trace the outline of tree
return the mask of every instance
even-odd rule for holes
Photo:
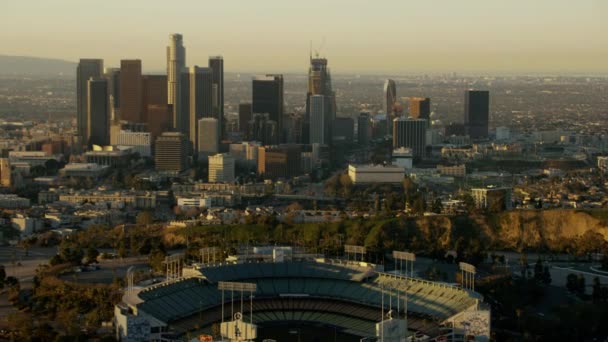
[[[0,265],[0,289],[2,289],[4,288],[4,284],[6,279],[6,273],[5,269],[3,265]]]
[[[592,298],[594,303],[598,303],[601,301],[602,293],[602,289],[599,277],[594,277],[593,282]]]
[[[552,281],[551,275],[548,266],[544,266],[543,271],[542,278],[542,282],[546,285],[550,285]]]
[[[581,295],[585,294],[585,290],[586,286],[585,282],[585,278],[582,274],[578,274],[577,279],[577,292]]]
[[[55,159],[50,159],[45,162],[45,167],[47,175],[56,175],[60,167],[59,162]]]
[[[443,208],[443,206],[440,198],[436,198],[433,203],[432,206],[432,212],[438,214],[439,214],[442,212]]]
[[[136,218],[136,223],[139,225],[147,225],[152,224],[154,220],[154,216],[152,212],[148,210],[144,210],[139,213],[138,214]]]
[[[539,257],[536,262],[534,268],[534,277],[535,281],[540,282],[542,281],[543,277],[543,267],[541,259]]]
[[[97,262],[97,258],[99,255],[99,251],[96,249],[92,247],[89,247],[87,250],[86,256],[88,261],[88,263],[95,263]]]
[[[575,274],[571,273],[567,276],[566,286],[569,292],[573,293],[577,292],[578,288],[577,276]]]

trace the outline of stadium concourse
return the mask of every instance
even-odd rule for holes
[[[472,290],[406,276],[400,272],[385,272],[382,266],[354,260],[328,259],[318,255],[300,254],[284,249],[278,254],[271,246],[271,251],[259,249],[252,254],[233,256],[220,262],[208,260],[179,268],[177,272],[168,264],[168,281],[144,287],[134,286],[131,280],[121,303],[115,306],[115,322],[117,338],[122,341],[184,341],[193,336],[219,336],[220,324],[231,321],[236,315],[244,322],[261,329],[291,322],[327,327],[358,338],[373,338],[381,336],[386,320],[398,320],[404,327],[403,337],[395,340],[411,340],[413,336],[424,336],[422,340],[457,341],[472,338],[476,341],[488,341],[490,334],[489,309],[485,309],[480,295]],[[234,287],[242,283],[245,289],[234,291]],[[231,340],[254,340],[249,338],[235,338]]]

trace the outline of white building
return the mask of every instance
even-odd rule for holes
[[[413,166],[413,153],[411,148],[403,147],[399,147],[401,148],[394,149],[392,155],[392,163],[401,167],[405,169],[411,169]]]
[[[235,174],[235,159],[228,154],[216,154],[208,157],[209,163],[209,181],[214,183],[219,182],[234,182]]]
[[[353,184],[389,183],[398,184],[402,182],[405,176],[405,171],[403,167],[396,165],[349,165],[348,174]]]
[[[133,152],[138,154],[142,157],[152,157],[151,150],[151,142],[152,140],[151,133],[147,132],[137,132],[125,130],[121,130],[117,137],[116,145],[127,146],[131,147]]]

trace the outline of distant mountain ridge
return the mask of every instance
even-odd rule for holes
[[[32,75],[30,76],[58,75],[73,76],[76,72],[77,63],[69,61],[57,59],[22,56],[16,56],[0,55],[0,75]]]

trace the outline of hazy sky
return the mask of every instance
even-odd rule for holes
[[[165,50],[170,32],[178,32],[184,35],[188,65],[205,65],[209,55],[223,54],[227,71],[278,72],[306,72],[310,39],[316,48],[325,40],[321,54],[327,57],[334,73],[376,73],[399,74],[413,72],[514,72],[581,73],[608,72],[608,0],[305,0],[189,0],[0,0],[0,54],[61,58],[75,61],[82,57],[104,57],[106,66],[116,66],[120,59],[141,58],[145,71],[164,70],[166,55]]]

